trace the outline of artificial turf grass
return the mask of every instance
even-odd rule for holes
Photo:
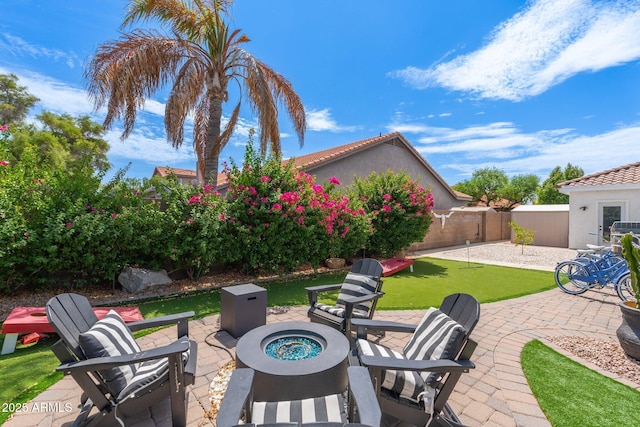
[[[490,265],[475,264],[431,258],[415,259],[413,272],[407,269],[384,279],[383,290],[385,294],[376,305],[379,310],[422,309],[439,306],[446,295],[458,292],[464,292],[473,295],[482,303],[508,299],[537,292],[555,287],[552,273]],[[137,303],[144,318],[148,318],[194,310],[196,319],[220,313],[220,289],[215,289],[190,295]],[[347,272],[320,275],[286,282],[257,283],[267,289],[267,301],[269,306],[308,306],[306,287],[341,283]],[[36,386],[27,389],[3,375],[4,402],[26,402],[62,377],[53,371],[59,363],[47,346],[44,351],[40,351],[34,363],[42,363],[45,371],[29,371],[29,377]],[[26,350],[19,350],[12,355],[0,355],[0,373],[18,371],[15,365],[22,365],[22,357]],[[319,294],[321,302],[334,303],[338,291]],[[136,337],[148,334],[157,329],[136,332]],[[7,418],[0,414],[0,422]]]
[[[529,385],[541,408],[549,421],[554,427],[625,426],[638,425],[638,411],[640,407],[640,392],[588,368],[564,356],[535,339],[525,345],[521,354],[521,364]]]
[[[382,291],[386,294],[378,301],[377,310],[426,309],[439,306],[444,298],[453,293],[470,293],[481,303],[485,303],[514,298],[556,288],[552,272],[471,263],[424,257],[415,260],[413,273],[408,268],[390,277],[384,277]],[[154,301],[137,305],[145,318],[193,310],[196,318],[212,315],[220,312],[220,289],[216,289],[202,293],[166,300]],[[273,282],[259,285],[267,289],[267,302],[269,306],[308,306],[308,297],[305,287],[341,283],[346,273],[321,274],[313,277],[284,282]],[[338,291],[319,294],[320,301],[324,303],[334,303]]]
[[[1,380],[0,395],[0,403],[7,404],[25,403],[32,399],[62,378],[63,374],[54,370],[60,364],[49,348],[58,339],[54,337],[50,338],[42,339],[36,344],[25,348],[18,348],[14,354],[3,355],[0,364],[0,376]],[[12,413],[0,409],[0,425],[4,423]]]
[[[377,308],[382,310],[419,309],[426,309],[430,307],[438,307],[446,296],[455,293],[467,293],[473,295],[481,304],[519,297],[551,289],[556,287],[552,272],[482,264],[478,264],[425,257],[414,260],[414,271],[404,270],[392,276],[384,278],[383,290],[386,294],[379,300]]]

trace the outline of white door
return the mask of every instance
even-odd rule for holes
[[[623,220],[625,217],[625,202],[612,202],[610,203],[604,202],[600,204],[599,213],[599,234],[604,240],[605,244],[610,240],[610,229],[613,222]]]

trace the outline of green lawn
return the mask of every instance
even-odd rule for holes
[[[552,273],[488,265],[470,264],[460,262],[428,258],[423,258],[415,261],[413,274],[407,269],[390,277],[384,278],[383,290],[385,295],[378,304],[378,310],[411,309],[425,309],[432,306],[439,306],[445,296],[457,292],[471,293],[482,303],[506,299],[538,292],[555,287]],[[55,340],[49,339],[27,349],[18,349],[14,354],[0,356],[0,375],[2,379],[1,402],[26,402],[59,379],[61,375],[53,372],[58,362],[48,348]],[[220,313],[220,291],[216,289],[182,297],[145,302],[137,304],[145,318],[193,310],[198,318]],[[267,287],[268,306],[287,306],[308,305],[305,287],[342,282],[345,272],[328,274],[287,282],[276,282],[259,285]],[[332,302],[336,293],[322,295],[323,301]],[[4,422],[9,414],[0,412],[0,423]]]
[[[439,306],[445,296],[458,292],[468,293],[474,296],[482,303],[497,301],[535,293],[554,288],[553,273],[549,272],[488,265],[474,264],[431,258],[422,258],[415,261],[413,274],[408,269],[389,277],[383,279],[384,297],[380,299],[377,307],[381,310],[424,309],[434,306]],[[218,289],[176,299],[156,301],[138,305],[145,318],[158,316],[164,314],[192,310],[196,312],[196,318],[220,313],[220,293]],[[345,273],[326,275],[284,283],[278,282],[259,285],[267,288],[268,306],[296,306],[309,304],[305,287],[342,282]],[[331,302],[335,300],[337,292],[321,295],[323,302]]]
[[[547,347],[536,339],[526,344],[521,355],[522,367],[528,382],[540,406],[550,422],[555,427],[596,427],[611,427],[639,425],[638,414],[640,407],[640,392],[585,367]]]

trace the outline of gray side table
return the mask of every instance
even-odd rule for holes
[[[267,291],[263,288],[250,283],[221,288],[221,329],[225,330],[236,339],[247,332],[253,329],[266,324]]]

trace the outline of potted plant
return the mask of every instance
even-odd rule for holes
[[[630,281],[636,301],[624,301],[619,303],[622,314],[622,325],[618,328],[616,333],[621,346],[627,355],[635,359],[640,360],[640,263],[640,248],[634,245],[634,234],[628,233],[621,238],[622,253],[627,263],[630,273]]]

